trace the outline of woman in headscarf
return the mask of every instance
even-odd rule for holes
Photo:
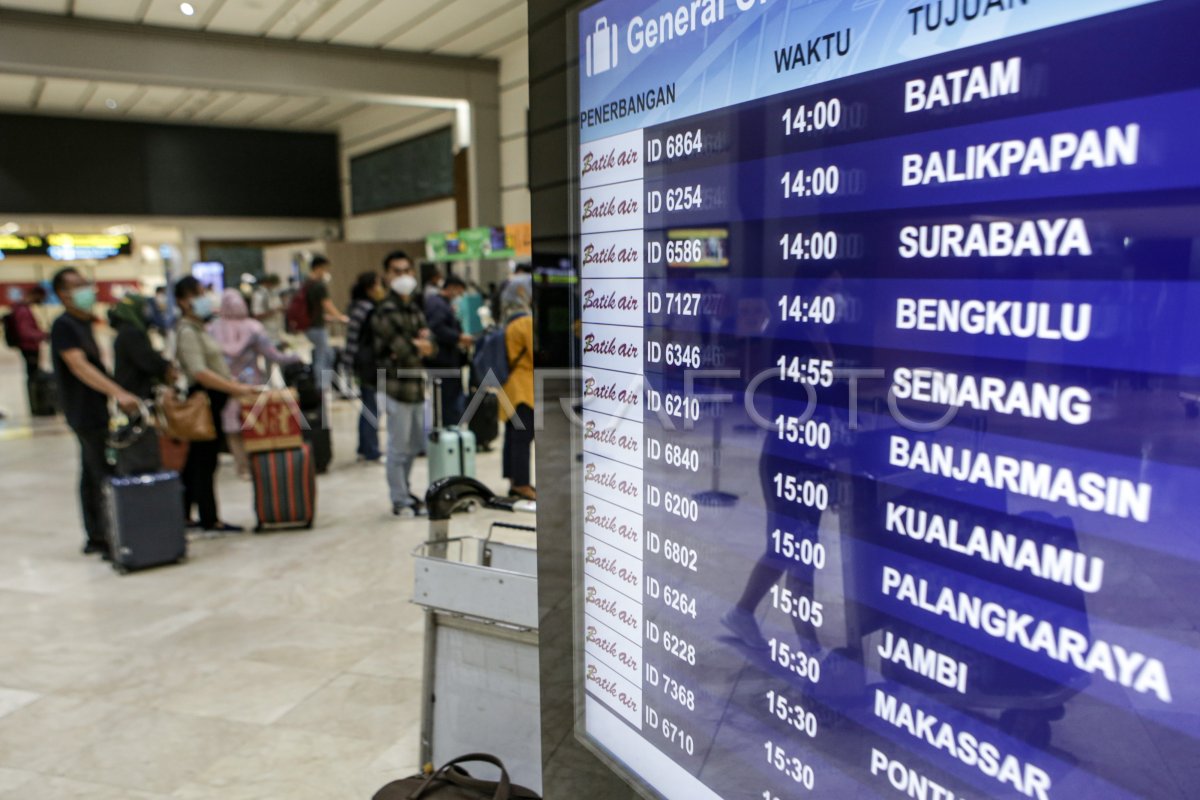
[[[236,289],[226,289],[222,295],[219,316],[209,324],[208,331],[220,347],[234,380],[251,385],[266,384],[267,373],[260,359],[279,364],[295,364],[301,361],[299,355],[283,353],[276,349],[261,322],[250,317],[247,305],[242,295]],[[247,480],[250,476],[249,462],[241,435],[240,398],[230,397],[222,411],[222,427],[225,432],[229,449],[237,464],[238,475]]]
[[[122,388],[144,400],[152,398],[155,384],[169,382],[172,371],[171,364],[155,350],[147,333],[149,306],[146,298],[138,294],[127,294],[109,310],[109,322],[116,332],[114,344],[114,378]]]
[[[531,447],[534,436],[534,394],[533,323],[530,309],[532,300],[532,276],[528,274],[513,275],[502,295],[507,356],[510,373],[502,389],[515,411],[510,418],[507,403],[500,403],[500,414],[505,423],[505,435],[502,454],[503,477],[510,481],[509,495],[536,501],[536,493],[531,481]]]

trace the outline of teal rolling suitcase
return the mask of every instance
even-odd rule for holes
[[[433,404],[435,424],[428,436],[426,451],[430,483],[445,477],[463,476],[474,478],[476,474],[476,435],[468,429],[456,426],[442,428],[440,411],[441,405],[440,398],[441,382],[435,380]]]

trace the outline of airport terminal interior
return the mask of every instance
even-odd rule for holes
[[[0,0],[0,800],[957,800],[1187,800],[1200,795],[1200,326],[1200,63],[1194,0]]]

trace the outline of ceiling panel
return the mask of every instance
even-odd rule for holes
[[[524,3],[515,5],[509,0],[503,5],[507,9],[488,20],[486,25],[471,26],[451,40],[440,39],[435,51],[439,53],[469,56],[477,56],[506,42],[520,37],[527,27],[527,12]]]
[[[29,109],[31,105],[32,96],[37,86],[38,79],[33,77],[20,75],[0,75],[0,103],[7,107]]]
[[[123,114],[144,89],[136,85],[123,83],[97,82],[95,86],[95,90],[87,100],[83,110],[94,113],[101,112],[112,114]]]
[[[318,128],[335,128],[339,120],[348,116],[363,105],[352,101],[325,99],[323,103],[313,110],[295,119],[294,124],[305,127]]]
[[[267,23],[277,15],[284,7],[292,5],[292,0],[225,0],[208,23],[206,30],[248,35],[257,35]]]
[[[0,0],[0,8],[48,13],[66,14],[69,0]]]
[[[194,15],[188,16],[181,12],[181,0],[151,0],[150,4],[143,21],[149,24],[196,29],[200,29],[207,15],[214,10],[214,6],[222,0],[189,0],[195,11]]]
[[[211,122],[241,101],[243,93],[230,91],[215,91],[210,93],[209,101],[191,114],[190,119],[197,121]]]
[[[163,118],[186,101],[191,92],[186,89],[175,87],[145,87],[144,92],[130,103],[125,110],[127,115],[158,119]]]
[[[448,0],[405,0],[401,3],[394,0],[385,1],[367,9],[331,39],[335,43],[347,45],[372,46],[381,46],[405,28],[416,25],[437,6],[445,4]]]
[[[236,102],[223,108],[211,118],[216,122],[225,123],[254,123],[262,111],[269,109],[280,102],[280,97],[275,95],[256,93],[240,93]]]
[[[89,81],[70,79],[50,78],[46,81],[37,105],[38,110],[57,112],[64,111],[79,111],[94,85]]]
[[[284,6],[281,13],[275,18],[269,21],[271,26],[261,33],[268,36],[289,39],[297,37],[300,33],[311,25],[331,6],[340,0],[290,0]]]
[[[144,0],[75,0],[74,12],[77,16],[98,18],[131,22],[138,22]]]
[[[304,30],[299,33],[299,38],[306,40],[324,41],[354,21],[365,10],[378,4],[381,0],[336,0],[325,4],[325,8]]]
[[[285,126],[304,115],[324,106],[324,101],[318,98],[304,97],[289,97],[284,99],[284,102],[272,108],[265,109],[260,115],[258,119],[259,124],[268,125],[281,125]]]

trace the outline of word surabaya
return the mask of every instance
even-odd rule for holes
[[[1102,131],[1090,129],[1080,133],[1066,132],[1024,140],[1016,139],[929,152],[904,155],[902,161],[902,185],[906,187],[1003,178],[1015,175],[1024,176],[1137,165],[1139,152],[1140,125],[1132,123],[1123,127],[1111,126]]]
[[[933,615],[938,616],[1087,673],[1099,675],[1110,681],[1143,694],[1152,694],[1165,704],[1173,701],[1164,665],[1160,660],[1089,635],[1064,625],[1059,625],[948,586],[940,586],[889,566],[883,566],[881,591],[884,595]]]
[[[1040,257],[1091,256],[1093,251],[1085,222],[1082,218],[1026,220],[1018,222],[999,220],[964,225],[955,223],[905,226],[900,231],[899,255],[904,259],[923,258],[1017,257],[1023,256]]]
[[[1150,484],[1089,471],[1077,474],[1071,469],[1006,455],[996,455],[936,442],[912,441],[902,436],[891,435],[888,460],[892,466],[963,482],[1116,517],[1144,523],[1149,521],[1152,489]]]

